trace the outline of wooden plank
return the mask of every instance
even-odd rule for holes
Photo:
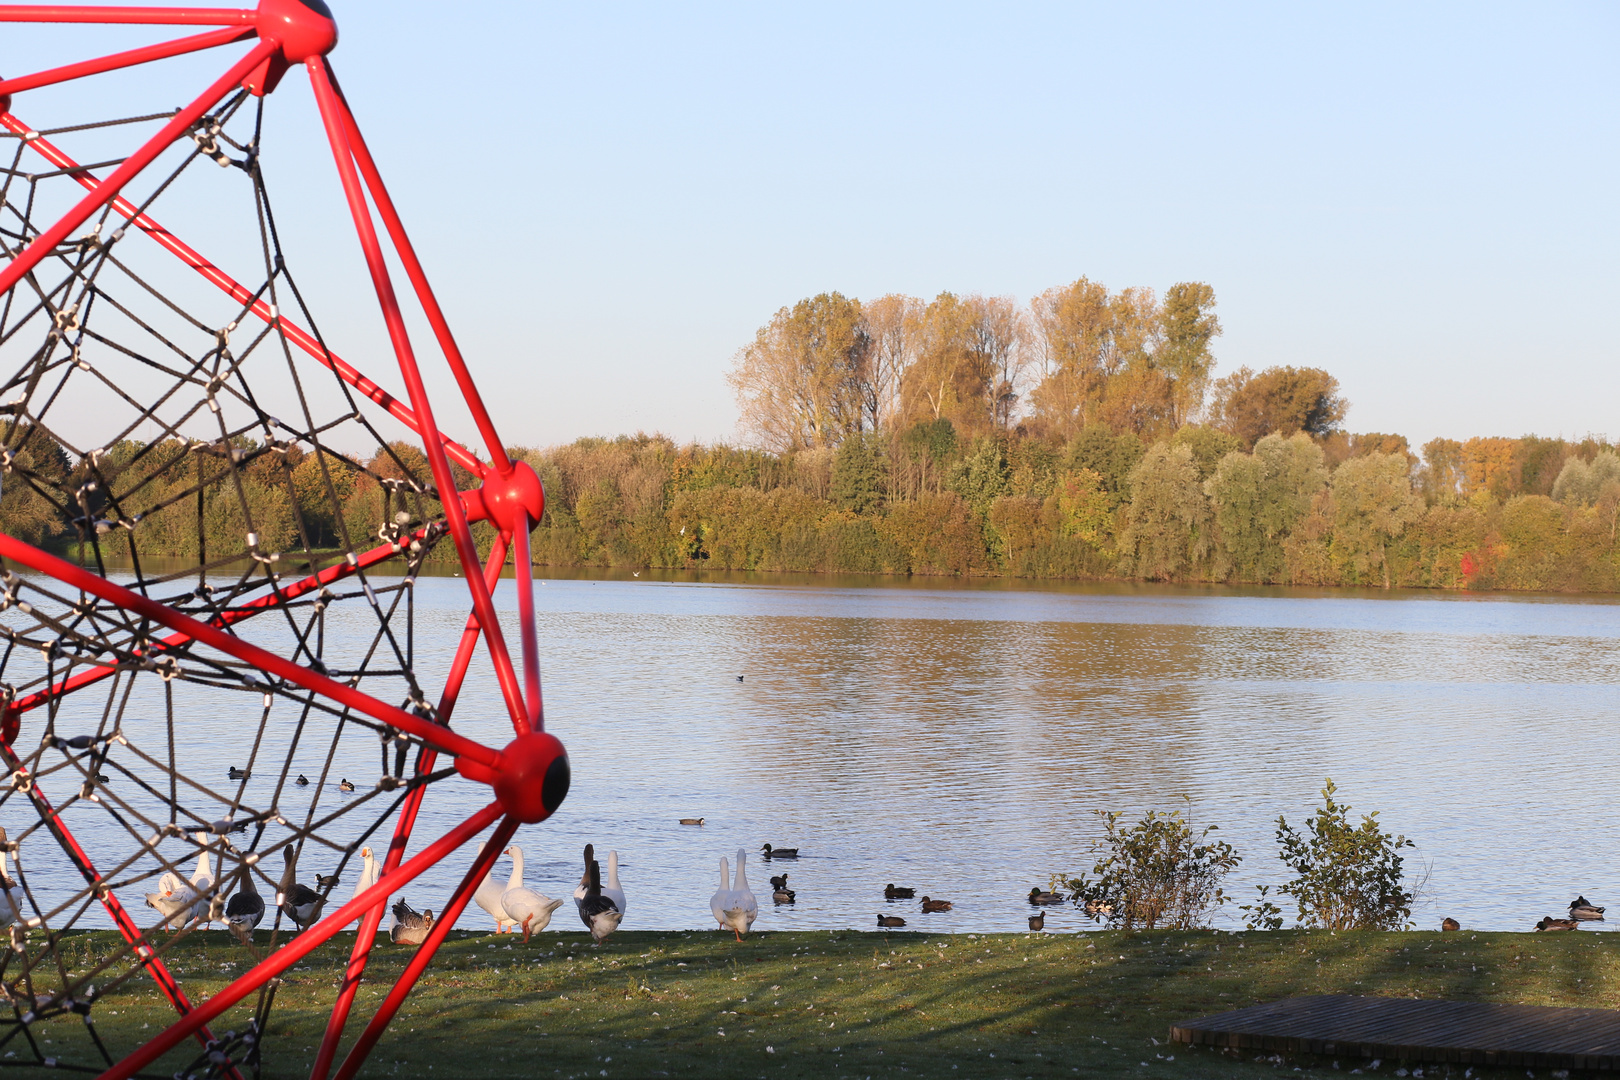
[[[1394,1060],[1620,1071],[1620,1013],[1611,1010],[1329,995],[1314,995],[1265,1003],[1171,1026],[1170,1039],[1187,1044],[1345,1056],[1386,1057]]]

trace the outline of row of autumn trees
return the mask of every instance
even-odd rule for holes
[[[1347,403],[1330,373],[1312,367],[1242,368],[1216,379],[1212,344],[1221,332],[1213,288],[1200,282],[1118,291],[1083,278],[1022,305],[1010,298],[943,294],[931,301],[893,294],[865,303],[830,292],[781,309],[739,353],[730,377],[751,448],[679,446],[657,436],[590,439],[528,456],[545,479],[550,503],[536,558],[553,564],[1056,577],[1331,585],[1601,590],[1619,589],[1620,456],[1602,439],[1435,439],[1414,453],[1403,436],[1346,432]]]
[[[732,378],[752,446],[680,445],[658,435],[585,440],[545,450],[511,448],[541,474],[549,502],[531,547],[540,565],[1052,577],[1289,584],[1620,591],[1620,457],[1606,441],[1539,438],[1434,439],[1415,453],[1402,436],[1346,432],[1347,404],[1334,377],[1315,367],[1282,367],[1214,376],[1215,292],[1202,283],[1115,292],[1083,279],[1022,306],[1007,298],[887,296],[867,304],[829,293],[780,310],[738,355]],[[71,547],[94,518],[104,554],[117,560],[134,539],[144,555],[238,552],[249,516],[263,548],[282,551],[369,544],[438,513],[420,449],[395,443],[362,458],[306,455],[298,447],[125,441],[79,463],[42,431],[11,430],[0,529],[47,546]],[[67,505],[88,477],[124,495],[117,510]],[[454,560],[444,543],[428,559]]]

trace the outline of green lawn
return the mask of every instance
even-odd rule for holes
[[[545,933],[526,946],[514,938],[454,933],[362,1075],[413,1077],[806,1077],[849,1076],[1050,1077],[1107,1074],[1141,1077],[1225,1077],[1334,1072],[1328,1060],[1261,1061],[1165,1043],[1170,1022],[1300,993],[1352,993],[1615,1008],[1620,935],[1273,932],[937,936],[919,933],[821,932],[759,933],[740,943],[716,932],[624,932],[595,948],[584,933]],[[320,950],[290,972],[280,990],[266,1051],[267,1077],[305,1076],[350,938]],[[114,1050],[160,1028],[171,1016],[148,985],[130,983],[95,1004],[96,1029]],[[173,954],[189,992],[200,998],[246,968],[247,953],[218,932],[188,938]],[[33,1027],[43,1051],[87,1063],[85,1026],[60,1019]],[[379,997],[409,951],[380,943],[360,1005]],[[95,933],[75,942],[86,963],[111,939]],[[176,1054],[152,1072],[166,1075],[181,1064]],[[1343,1059],[1341,1071],[1369,1064]]]

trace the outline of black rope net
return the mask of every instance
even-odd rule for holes
[[[323,343],[314,358],[290,340],[284,318],[324,341],[284,256],[260,158],[264,102],[243,92],[223,103],[123,195],[140,214],[193,216],[202,189],[252,223],[247,253],[230,270],[252,298],[232,298],[112,207],[102,209],[0,301],[0,529],[148,598],[427,718],[435,706],[414,675],[413,584],[426,563],[449,554],[432,474],[415,444],[384,436],[393,419],[337,375]],[[153,962],[198,928],[234,926],[254,959],[350,898],[368,849],[381,861],[399,805],[412,788],[448,774],[417,775],[420,742],[46,575],[0,566],[0,697],[18,728],[0,748],[0,933],[0,1063],[98,1072],[134,1047],[107,1045],[97,1027],[100,999],[134,982],[183,995],[178,978]],[[136,145],[172,112],[4,135],[0,148],[0,245],[10,259],[119,162],[104,147]],[[258,1074],[275,990],[264,987],[247,1022],[213,1035],[182,1075]],[[140,935],[132,944],[104,932],[91,950],[85,932],[116,927],[119,907]],[[56,167],[38,151],[48,143],[83,165]],[[264,912],[251,928],[254,892]]]

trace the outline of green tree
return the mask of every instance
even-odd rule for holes
[[[1374,454],[1345,461],[1333,474],[1330,483],[1334,512],[1330,553],[1350,583],[1363,583],[1380,574],[1385,589],[1392,587],[1386,548],[1423,514],[1423,500],[1411,490],[1407,459],[1392,455]]]
[[[1276,582],[1286,580],[1285,541],[1310,511],[1312,503],[1328,480],[1321,449],[1302,433],[1286,439],[1274,433],[1259,440],[1252,454],[1234,453],[1223,459],[1205,488],[1212,501],[1225,571],[1245,581]]]
[[[1221,460],[1230,453],[1244,449],[1244,445],[1236,436],[1216,428],[1197,425],[1185,425],[1176,431],[1170,442],[1175,445],[1187,445],[1191,450],[1201,480],[1208,480],[1214,473]]]
[[[1589,463],[1578,457],[1571,457],[1565,462],[1552,487],[1552,498],[1559,502],[1580,506],[1589,506],[1597,503],[1609,488],[1620,488],[1620,456],[1610,449],[1598,453]]]
[[[1122,565],[1135,576],[1152,580],[1162,580],[1184,576],[1208,553],[1210,509],[1188,447],[1161,443],[1151,446],[1129,477],[1131,497],[1120,545]]]
[[[1129,493],[1129,475],[1141,460],[1147,449],[1134,433],[1127,432],[1116,436],[1106,425],[1094,424],[1083,429],[1070,443],[1067,449],[1065,467],[1070,471],[1089,469],[1102,478],[1104,489],[1110,494],[1111,508],[1124,500]]]
[[[929,478],[933,477],[933,487],[937,494],[947,463],[955,452],[957,444],[956,430],[949,419],[923,419],[906,429],[900,440],[905,457],[918,469],[918,493],[929,488]]]
[[[994,499],[1012,493],[1012,471],[1002,440],[992,437],[982,437],[974,442],[969,452],[952,469],[946,486],[957,494],[978,513],[985,515]]]
[[[1202,282],[1183,282],[1171,286],[1164,295],[1161,317],[1163,325],[1162,342],[1155,356],[1156,365],[1172,380],[1172,423],[1178,426],[1185,424],[1202,406],[1214,360],[1211,350],[1212,340],[1223,332],[1215,312],[1216,302],[1214,288]]]
[[[880,502],[883,479],[880,460],[869,437],[864,435],[851,435],[840,444],[834,459],[830,492],[832,502],[840,508],[859,514],[867,514],[877,508]]]

